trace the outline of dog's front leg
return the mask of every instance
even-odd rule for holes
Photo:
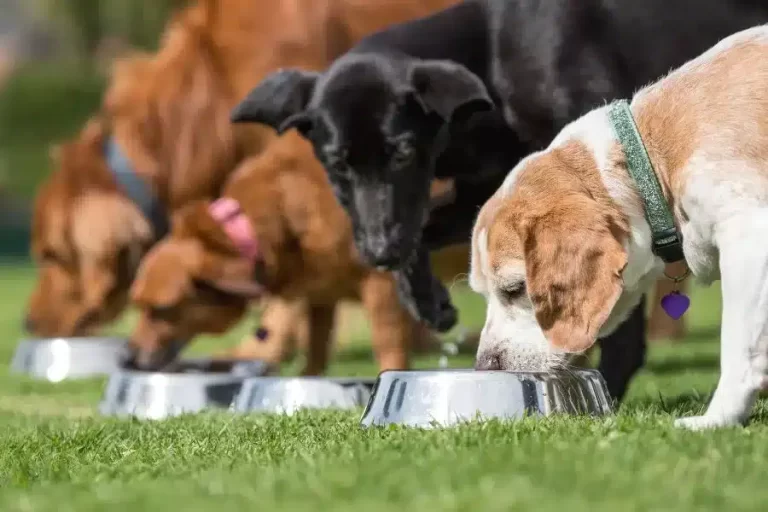
[[[768,241],[762,235],[768,228],[768,215],[761,221],[757,215],[730,223],[719,232],[723,234],[717,240],[720,252],[719,268],[721,272],[723,311],[721,331],[721,375],[713,397],[704,415],[676,420],[677,426],[698,430],[736,425],[746,422],[759,393],[768,384]]]
[[[322,375],[326,371],[329,359],[332,334],[335,316],[336,303],[328,304],[309,304],[307,307],[309,322],[309,334],[306,363],[304,368],[301,373],[302,376],[311,376]]]
[[[431,270],[429,254],[425,247],[421,246],[417,249],[417,255],[406,268],[393,272],[398,286],[398,294],[403,305],[414,318],[423,322],[433,329],[439,332],[445,332],[451,329],[457,322],[457,312],[451,302],[450,294],[441,281],[435,277]]]

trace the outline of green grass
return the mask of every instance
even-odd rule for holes
[[[359,413],[306,413],[291,417],[205,413],[155,423],[101,418],[94,412],[105,381],[64,382],[53,386],[0,372],[0,511],[181,510],[189,511],[290,510],[441,510],[652,511],[764,510],[768,499],[768,404],[761,402],[750,426],[696,434],[672,428],[674,416],[700,412],[717,380],[719,303],[718,289],[696,290],[690,315],[691,335],[685,343],[653,345],[648,366],[634,383],[627,401],[616,416],[600,419],[578,418],[527,419],[519,422],[474,424],[432,432],[401,428],[362,430],[358,425]],[[34,274],[26,267],[8,266],[0,269],[0,331],[3,335],[2,356],[9,361],[19,334],[19,317]],[[370,374],[374,371],[362,331],[355,343],[340,353],[331,371],[335,374]],[[456,291],[470,325],[482,322],[482,303],[468,292]],[[224,340],[205,339],[191,348],[200,353],[238,341],[249,326],[247,322]],[[115,329],[124,332],[130,326],[130,317]],[[434,359],[420,359],[419,366],[434,365]],[[470,364],[468,357],[454,363]]]

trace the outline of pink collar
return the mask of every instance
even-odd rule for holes
[[[225,232],[243,256],[254,262],[259,258],[260,254],[259,245],[255,237],[251,222],[242,210],[238,201],[234,199],[226,197],[222,197],[210,203],[208,210],[213,219],[219,223]]]

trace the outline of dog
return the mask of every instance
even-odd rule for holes
[[[704,285],[722,280],[721,378],[704,415],[678,419],[676,425],[698,430],[735,425],[745,422],[760,391],[768,388],[768,341],[766,323],[768,248],[761,233],[768,225],[768,50],[768,24],[733,34],[657,82],[638,91],[629,103],[618,102],[595,109],[565,127],[547,148],[524,159],[510,173],[495,195],[482,207],[472,234],[471,287],[488,299],[487,317],[480,344],[479,359],[500,358],[504,367],[539,367],[547,371],[565,363],[569,355],[589,348],[597,337],[609,333],[628,315],[663,269],[665,261],[682,260]]]
[[[272,297],[259,319],[259,325],[254,334],[232,350],[225,351],[223,355],[231,357],[263,360],[277,365],[285,361],[291,360],[299,352],[306,352],[308,345],[309,321],[307,317],[306,302],[302,300],[284,300],[278,297]],[[431,264],[434,271],[444,282],[453,283],[465,277],[469,259],[468,243],[446,247],[431,254]],[[349,332],[353,323],[359,323],[359,313],[364,313],[354,301],[346,301],[337,306],[334,332],[341,338],[341,333]],[[411,340],[411,349],[413,353],[432,353],[439,349],[441,344],[432,331],[420,323],[417,328],[420,332]],[[453,180],[434,180],[431,186],[431,208],[437,208],[450,203],[455,197]],[[467,332],[462,343],[462,350],[476,349],[479,338],[479,332]]]
[[[251,91],[233,111],[232,121],[263,123],[281,133],[294,129],[312,142],[316,154],[325,167],[338,199],[352,218],[356,244],[367,263],[399,271],[402,295],[419,317],[439,331],[450,327],[456,319],[446,292],[437,285],[422,254],[428,248],[469,238],[476,211],[501,183],[509,170],[526,155],[547,145],[563,125],[609,99],[629,96],[635,88],[654,80],[731,33],[768,20],[768,6],[754,2],[736,3],[719,0],[654,0],[640,4],[631,0],[579,3],[557,0],[540,9],[530,2],[495,0],[468,0],[429,16],[389,27],[366,38],[322,72],[290,67],[271,74]],[[601,362],[601,372],[620,370],[617,383],[610,383],[613,395],[621,395],[629,378],[643,363],[645,350],[643,309],[640,305],[625,329],[603,344],[605,352],[617,350],[616,359]],[[425,228],[423,224],[430,178],[455,178],[457,190],[455,202],[433,212]]]
[[[256,2],[252,0],[200,0],[177,14],[168,24],[157,54],[131,56],[117,61],[99,113],[72,139],[53,151],[54,171],[41,187],[34,204],[31,252],[40,272],[23,320],[27,331],[39,337],[89,335],[121,314],[128,302],[128,291],[139,263],[146,251],[167,232],[169,216],[192,200],[217,198],[228,176],[242,160],[267,150],[275,134],[261,127],[233,127],[229,122],[229,111],[254,83],[282,65],[300,65],[321,69],[366,34],[394,22],[425,15],[453,2],[448,0],[350,2],[346,0]]]
[[[319,375],[327,368],[334,311],[338,302],[345,299],[360,300],[371,320],[373,344],[380,370],[409,368],[409,342],[422,329],[401,305],[391,273],[370,268],[362,263],[354,246],[349,220],[335,199],[321,165],[316,161],[308,144],[294,136],[274,142],[269,152],[244,162],[232,177],[221,198],[213,202],[193,201],[175,214],[171,234],[151,250],[144,259],[131,289],[131,297],[140,312],[139,321],[130,339],[133,365],[143,369],[162,368],[173,360],[186,343],[199,333],[223,333],[243,316],[248,302],[266,293],[290,303],[297,300],[305,301],[309,319],[307,357],[303,375]],[[296,151],[297,144],[305,149],[303,153]]]

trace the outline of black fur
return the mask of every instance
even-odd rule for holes
[[[400,272],[401,293],[408,306],[430,325],[443,330],[454,324],[456,315],[444,290],[427,287],[414,296],[416,281],[434,283],[427,259],[420,255],[419,247],[433,248],[468,240],[476,212],[517,162],[528,153],[543,148],[566,123],[608,100],[631,96],[632,92],[699,54],[727,35],[748,27],[768,22],[768,3],[755,0],[469,0],[431,16],[393,26],[368,37],[320,74],[295,70],[277,71],[256,88],[233,113],[233,121],[266,123],[281,131],[295,126],[313,144],[317,156],[325,166],[338,199],[351,216],[358,251],[369,264]],[[457,178],[458,194],[455,202],[437,209],[423,228],[430,180],[435,176]],[[643,330],[639,327],[624,340],[642,360],[644,349]],[[639,307],[630,321],[642,325],[642,311]]]

